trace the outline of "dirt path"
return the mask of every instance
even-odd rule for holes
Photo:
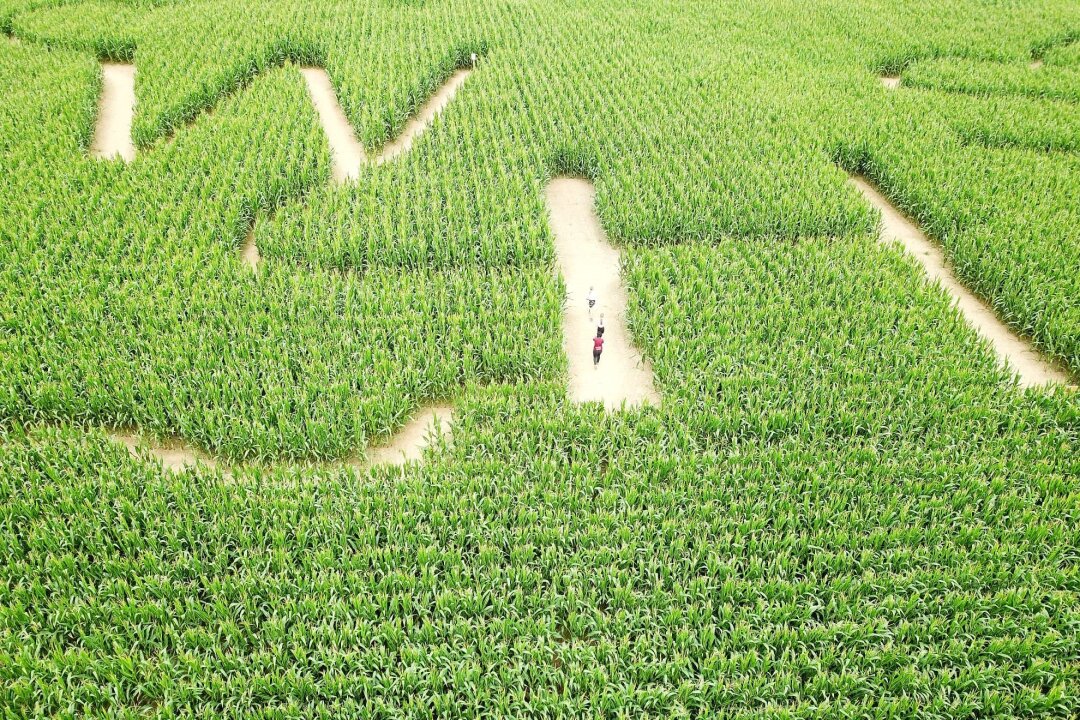
[[[1054,383],[1072,385],[1071,379],[1068,374],[1043,358],[1041,354],[998,319],[991,308],[959,282],[947,265],[942,251],[865,179],[859,176],[850,176],[849,180],[872,205],[880,211],[882,218],[881,240],[886,243],[897,241],[922,265],[930,282],[938,282],[955,300],[957,306],[970,326],[991,342],[1001,362],[1017,371],[1021,387],[1039,386]]]
[[[311,99],[318,114],[323,128],[327,135],[332,155],[332,176],[335,183],[342,183],[358,178],[361,166],[366,163],[366,155],[363,147],[356,138],[352,127],[339,104],[331,82],[324,69],[313,67],[303,67],[301,71],[306,82]]]
[[[594,188],[589,181],[573,178],[556,178],[546,187],[546,200],[556,244],[557,261],[567,286],[567,301],[564,307],[564,348],[569,361],[571,397],[577,402],[600,401],[610,410],[622,405],[659,404],[660,398],[654,387],[652,369],[631,344],[625,323],[627,295],[619,280],[620,269],[619,252],[609,244],[594,209]],[[604,348],[599,365],[593,365],[592,347],[600,312],[605,314]],[[595,287],[598,301],[591,318],[585,301],[590,285]]]
[[[212,458],[196,452],[190,447],[178,442],[165,444],[151,442],[135,434],[121,433],[112,433],[108,436],[116,442],[123,444],[135,456],[139,456],[144,449],[158,459],[165,468],[174,472],[181,472],[201,464],[211,468],[217,468],[217,463]]]
[[[899,76],[891,75],[880,77],[882,85],[886,88],[892,90],[899,88],[901,83],[901,80]]]
[[[118,156],[127,163],[135,158],[135,148],[131,140],[131,128],[135,103],[134,79],[135,71],[133,64],[102,63],[103,90],[99,101],[97,122],[91,148],[91,154],[96,158],[110,159]]]
[[[254,222],[246,235],[244,243],[241,248],[241,258],[242,262],[253,270],[257,270],[261,257],[255,242],[254,231]]]
[[[423,451],[438,433],[449,437],[452,433],[453,407],[445,405],[422,407],[386,444],[367,448],[366,459],[356,457],[336,462],[323,463],[313,466],[334,469],[350,469],[361,472],[379,465],[400,465],[421,460]],[[221,468],[225,478],[232,478],[233,474],[213,458],[180,441],[162,443],[131,433],[114,432],[109,434],[110,439],[125,446],[133,456],[140,457],[144,451],[159,461],[164,468],[176,473],[181,473],[200,465],[213,469]],[[243,465],[232,468],[240,473],[243,469]]]
[[[337,185],[354,180],[359,176],[361,167],[370,162],[380,164],[392,160],[409,150],[417,137],[424,132],[449,103],[471,73],[471,68],[458,69],[409,121],[400,135],[381,150],[373,159],[369,159],[339,104],[330,79],[323,68],[303,67],[301,71],[322,126],[327,135],[332,154],[332,178]],[[119,157],[128,163],[135,158],[136,149],[131,140],[131,129],[135,105],[134,82],[134,65],[104,62],[102,66],[103,85],[91,149],[91,156],[104,159]],[[261,259],[252,230],[241,247],[241,261],[255,270]],[[17,38],[9,36],[17,44]]]
[[[376,157],[375,161],[378,165],[394,159],[399,155],[409,150],[414,140],[428,128],[434,120],[446,107],[471,73],[471,69],[458,69],[431,97],[408,122],[398,138],[387,144]]]
[[[367,454],[367,465],[380,465],[384,464],[399,465],[420,460],[424,449],[428,446],[436,434],[450,435],[453,412],[453,408],[449,406],[428,406],[423,408],[391,438],[388,444],[368,448]]]
[[[304,67],[302,71],[312,100],[328,138],[332,153],[332,178],[338,184],[357,179],[362,166],[369,162],[366,152],[356,137],[352,127],[339,104],[332,84],[325,70],[315,67]],[[470,74],[471,69],[458,69],[409,121],[400,135],[381,150],[371,161],[378,165],[393,159],[410,149],[415,139],[424,132],[448,104]]]

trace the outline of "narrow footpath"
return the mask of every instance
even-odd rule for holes
[[[421,407],[405,425],[384,444],[367,448],[365,457],[354,457],[334,462],[316,463],[315,467],[347,469],[362,473],[373,467],[383,465],[400,466],[421,461],[424,451],[436,437],[442,436],[448,439],[452,438],[453,407],[444,405]],[[107,436],[118,444],[124,445],[133,456],[140,457],[145,453],[159,462],[166,469],[179,474],[201,465],[209,469],[220,469],[225,477],[230,479],[243,471],[244,465],[229,466],[179,440],[160,442],[132,433],[111,432]]]
[[[609,244],[594,208],[595,187],[586,180],[565,177],[552,180],[546,188],[546,199],[555,240],[558,265],[566,283],[567,293],[563,319],[564,347],[569,362],[571,398],[577,402],[601,401],[608,410],[644,404],[660,405],[660,398],[654,386],[652,369],[631,343],[625,322],[627,295],[620,281],[620,258],[618,250]],[[599,364],[594,366],[592,351],[598,320],[603,312],[605,325],[603,352]],[[591,285],[595,290],[598,300],[590,315],[586,300]]]
[[[114,63],[101,63],[103,87],[99,102],[95,131],[90,150],[93,156],[102,159],[111,159],[118,157],[127,162],[133,161],[135,154],[135,147],[131,139],[131,130],[135,104],[135,69],[133,65]]]
[[[899,242],[923,267],[929,282],[938,282],[953,298],[968,324],[991,343],[1002,364],[1016,370],[1021,387],[1041,386],[1054,383],[1073,385],[1068,373],[1047,360],[1029,343],[1015,333],[997,317],[991,308],[961,283],[949,269],[942,251],[863,177],[851,174],[848,181],[881,213],[882,221],[880,240],[884,243]]]

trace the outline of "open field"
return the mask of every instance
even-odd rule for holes
[[[0,0],[0,338],[0,715],[7,717],[1077,718],[1080,709],[1080,3],[878,0],[686,2],[615,0],[232,0]],[[596,367],[589,354],[598,313],[605,312],[605,351]],[[583,303],[589,286],[600,291],[593,317]]]

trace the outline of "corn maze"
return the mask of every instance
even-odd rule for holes
[[[4,717],[205,718],[1077,718],[1080,702],[1080,5],[1062,0],[1023,3],[855,0],[700,3],[624,0],[267,0],[0,0],[0,433],[0,712]],[[609,327],[599,364],[588,355],[596,324],[582,300],[591,285]]]

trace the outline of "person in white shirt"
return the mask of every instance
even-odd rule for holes
[[[603,337],[605,329],[604,314],[600,312],[599,320],[597,326],[597,337]]]
[[[593,286],[590,286],[589,291],[586,297],[590,319],[592,316],[592,311],[597,301],[597,295]]]

